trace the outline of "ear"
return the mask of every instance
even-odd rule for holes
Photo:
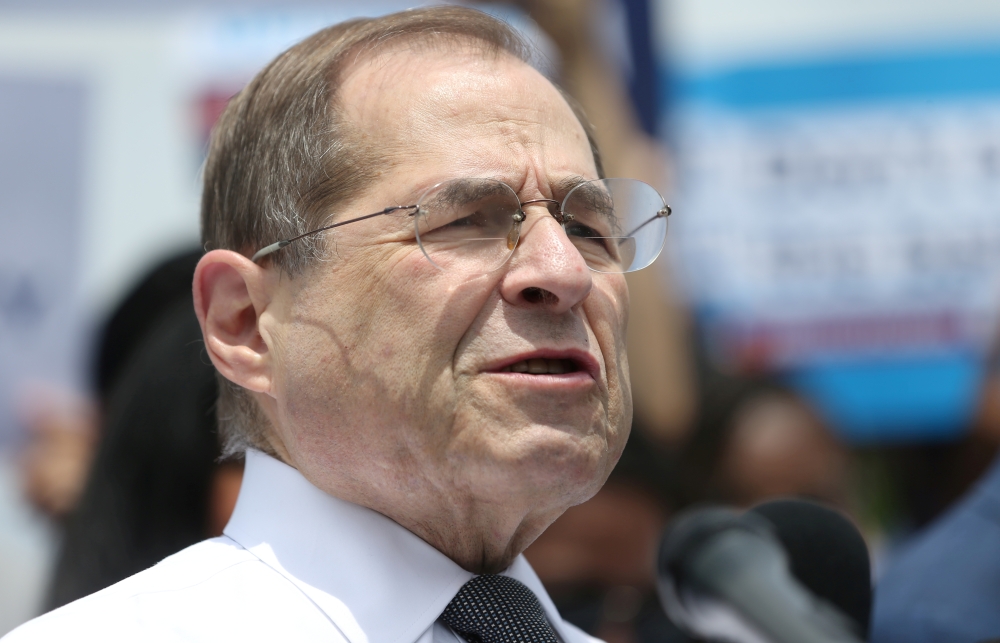
[[[206,348],[211,360],[219,372],[229,380],[249,390],[265,393],[270,390],[271,381],[269,348],[258,329],[260,316],[270,302],[276,279],[272,273],[239,254],[228,250],[213,250],[202,257],[196,268],[193,285],[193,295],[196,313],[201,326]]]

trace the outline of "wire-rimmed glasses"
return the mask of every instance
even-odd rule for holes
[[[513,189],[501,181],[488,178],[459,178],[437,184],[424,193],[415,205],[392,206],[378,212],[329,225],[264,247],[251,258],[256,261],[303,237],[366,219],[401,211],[413,218],[418,244],[429,261],[443,271],[471,274],[485,274],[500,268],[512,255],[518,243],[527,205],[543,205],[560,224],[591,270],[604,273],[628,273],[648,267],[659,255],[665,239],[670,208],[656,190],[640,180],[617,178],[581,181],[569,190],[561,202],[551,199],[537,199],[521,202]]]

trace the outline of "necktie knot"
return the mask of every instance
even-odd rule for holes
[[[481,575],[472,579],[462,587],[440,617],[442,621],[471,643],[559,643],[554,630],[547,620],[538,599],[532,591],[522,583],[509,577],[497,575]]]

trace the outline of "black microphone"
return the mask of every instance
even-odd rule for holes
[[[814,502],[795,499],[779,499],[760,504],[749,511],[754,514],[762,516],[775,528],[774,532],[786,553],[792,575],[815,596],[828,602],[854,621],[859,632],[868,634],[873,601],[869,552],[863,536],[851,521],[839,511]]]
[[[802,524],[786,517],[796,514],[797,508],[741,513],[728,509],[716,507],[687,512],[673,522],[662,539],[659,560],[659,587],[662,604],[676,625],[699,637],[742,643],[859,643],[853,623],[834,607],[808,590],[791,574],[789,561],[775,527],[762,513],[781,514],[784,525]]]

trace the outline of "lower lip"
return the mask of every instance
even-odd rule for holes
[[[516,385],[553,389],[577,390],[597,385],[595,379],[588,373],[584,371],[576,371],[571,373],[555,374],[536,374],[513,372],[488,372],[487,375],[495,376]]]

